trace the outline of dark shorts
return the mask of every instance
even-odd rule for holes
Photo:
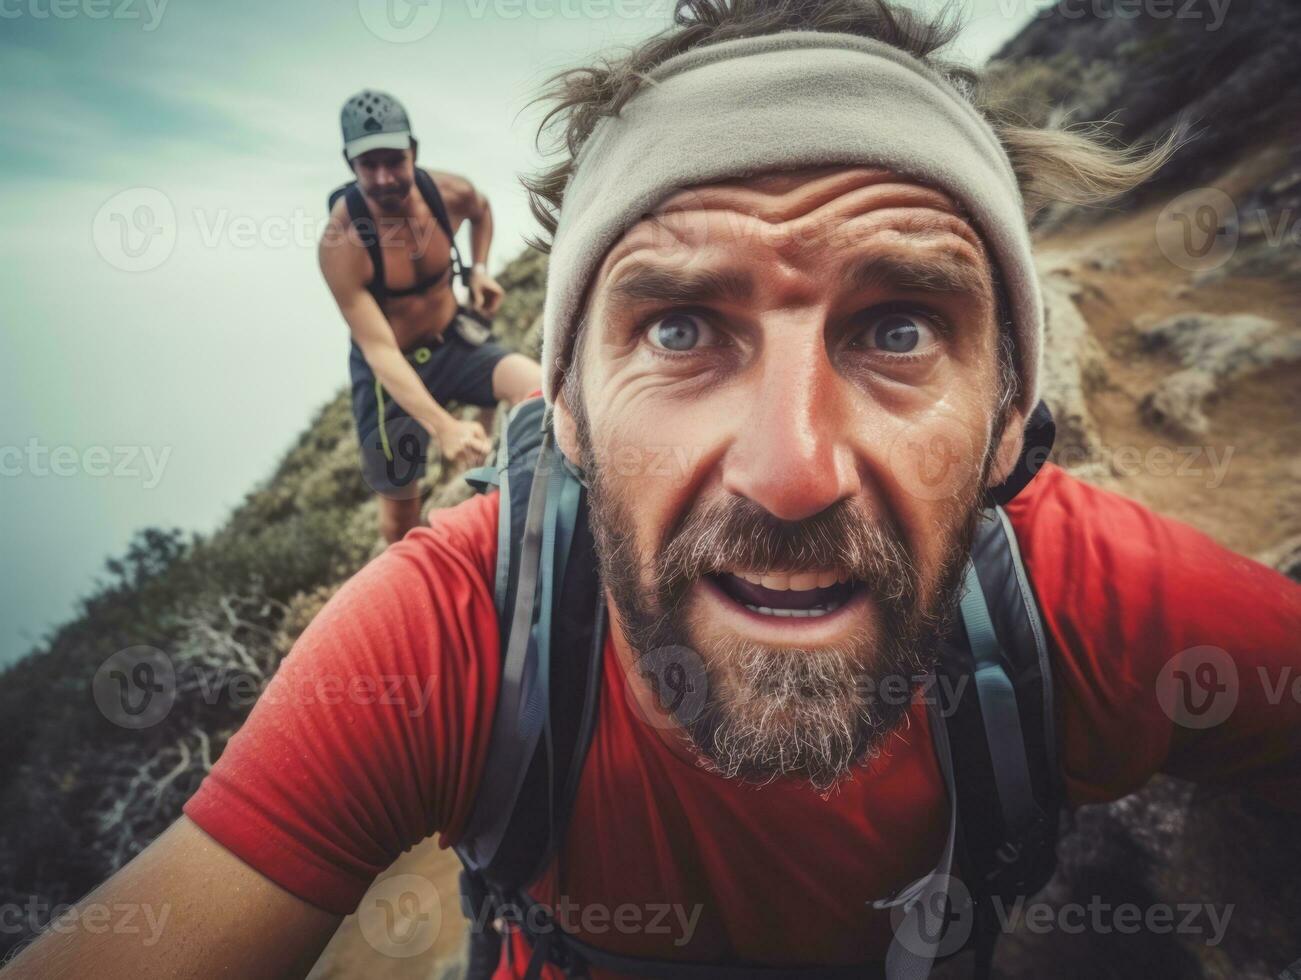
[[[417,495],[419,478],[425,471],[430,435],[385,392],[366,361],[360,348],[353,342],[350,356],[351,400],[361,451],[363,477],[373,491],[399,500]],[[435,401],[445,408],[451,403],[494,408],[497,402],[493,395],[492,376],[497,364],[510,352],[494,341],[490,332],[462,308],[440,339],[404,352]]]

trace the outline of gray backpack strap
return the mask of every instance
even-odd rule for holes
[[[543,725],[545,709],[542,698],[546,691],[536,683],[540,673],[532,621],[539,578],[539,560],[542,548],[543,522],[552,468],[542,463],[534,469],[525,526],[519,553],[519,576],[514,607],[510,612],[510,633],[501,675],[499,693],[490,740],[492,765],[483,772],[469,822],[477,831],[467,842],[461,857],[474,867],[484,867],[492,861],[505,833]],[[544,438],[544,458],[549,436]]]
[[[478,791],[457,849],[468,871],[487,880],[485,884],[506,896],[533,877],[557,846],[594,721],[605,626],[583,484],[555,445],[542,399],[529,399],[511,412],[495,463],[495,484],[500,491],[498,549],[494,587],[501,643],[501,678],[485,764]],[[492,480],[478,478],[479,485],[492,485]]]
[[[974,680],[987,742],[990,751],[998,800],[1007,834],[1011,837],[1020,837],[1039,813],[1033,794],[1020,717],[1004,651],[994,630],[990,612],[973,563],[967,563],[961,608],[962,616],[975,663]]]
[[[953,762],[947,727],[936,701],[931,698],[928,707],[934,749],[942,773],[949,802],[949,820],[946,840],[937,868],[909,890],[904,919],[894,928],[894,936],[885,959],[885,980],[925,980],[929,977],[952,913],[951,905],[955,900],[949,891],[959,816],[959,802],[955,784]]]
[[[1008,902],[1034,894],[1048,882],[1055,868],[1059,817],[1064,797],[1056,757],[1051,664],[1041,617],[1011,523],[1001,506],[987,509],[979,522],[965,574],[961,602],[962,628],[943,645],[942,665],[950,681],[967,682],[965,695],[958,687],[947,715],[955,757],[958,794],[964,805],[959,846],[965,882],[974,902],[973,944],[976,950],[975,977],[988,977],[1000,929],[993,900]]]

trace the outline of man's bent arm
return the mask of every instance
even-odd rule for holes
[[[493,219],[490,205],[486,197],[471,186],[467,217],[471,225],[471,251],[473,264],[477,266],[486,266],[493,235]]]
[[[436,438],[439,432],[455,420],[432,396],[400,350],[391,326],[374,298],[365,288],[353,248],[327,236],[319,247],[320,268],[353,336],[371,369],[386,391],[406,412]]]
[[[316,908],[270,881],[218,844],[186,817],[182,817],[144,851],[52,925],[0,973],[4,980],[93,976],[110,980],[135,980],[146,975],[188,978],[285,978],[306,976],[336,929],[342,917]]]

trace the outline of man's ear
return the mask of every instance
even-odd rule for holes
[[[552,410],[553,427],[557,446],[568,460],[581,469],[582,465],[580,454],[576,420],[567,403],[562,383],[556,395]]]
[[[418,141],[412,136],[410,143],[410,151],[413,164],[415,163],[417,157],[418,147]]]
[[[1005,482],[1012,473],[1019,460],[1024,446],[1025,436],[1026,414],[1020,406],[1014,406],[1008,410],[1008,417],[995,451],[986,485],[987,490],[998,486]]]
[[[346,149],[341,151],[345,163],[351,173],[352,172],[355,176],[355,167],[353,161],[348,157]]]

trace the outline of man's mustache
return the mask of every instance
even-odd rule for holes
[[[728,496],[692,510],[665,542],[654,572],[656,594],[671,604],[681,599],[689,587],[706,574],[735,569],[798,571],[807,570],[838,570],[847,572],[877,598],[894,603],[915,601],[918,590],[916,567],[900,532],[889,520],[869,517],[855,500],[843,499],[813,516],[797,521],[783,521],[747,498]]]

